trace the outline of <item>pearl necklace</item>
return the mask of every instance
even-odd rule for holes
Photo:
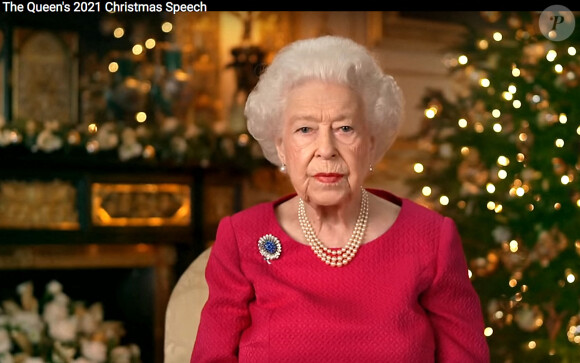
[[[347,244],[342,249],[332,249],[325,246],[318,238],[306,214],[304,201],[300,198],[298,209],[298,218],[303,234],[314,252],[323,262],[333,267],[341,267],[347,264],[353,259],[356,254],[364,236],[366,230],[368,218],[368,192],[363,188],[361,188],[362,191],[360,211],[353,232]]]

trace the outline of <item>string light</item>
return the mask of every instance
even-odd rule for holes
[[[458,63],[462,65],[464,65],[468,63],[468,57],[465,55],[460,55],[458,58]]]
[[[468,123],[467,124],[467,120],[463,118],[462,118],[458,120],[458,126],[461,128],[466,128]]]
[[[551,62],[554,61],[557,56],[557,52],[554,50],[549,50],[546,55],[546,59]]]
[[[529,342],[528,343],[528,348],[531,350],[535,349],[537,345],[535,341],[531,341]]]
[[[425,196],[430,196],[432,193],[432,189],[428,186],[424,186],[422,189],[422,194]]]
[[[503,39],[503,35],[499,32],[495,32],[493,35],[493,39],[498,42],[502,40]]]
[[[487,189],[488,193],[492,194],[494,193],[496,189],[494,185],[492,183],[488,183],[486,186],[486,191]]]
[[[561,183],[564,185],[566,185],[570,183],[570,177],[567,175],[563,175],[561,178]]]
[[[148,38],[145,43],[145,47],[148,49],[153,49],[156,45],[156,41],[152,38]]]
[[[490,86],[490,80],[486,78],[481,78],[479,82],[479,83],[482,87],[486,88]]]
[[[556,147],[560,148],[564,147],[565,143],[563,139],[557,139],[555,142]]]
[[[510,94],[515,94],[517,90],[517,88],[514,84],[510,84],[508,87],[508,92],[512,93]]]
[[[141,123],[145,122],[147,118],[147,114],[144,112],[138,112],[135,117],[136,121],[140,123]]]
[[[109,72],[113,73],[117,72],[119,68],[119,64],[118,63],[113,61],[114,62],[109,63],[109,64],[108,68]]]
[[[493,130],[497,133],[500,133],[502,130],[502,128],[501,124],[497,123],[496,122],[493,126]]]
[[[113,36],[118,39],[123,37],[125,33],[124,29],[121,27],[117,27],[113,32]]]
[[[167,33],[171,32],[173,28],[173,24],[170,22],[164,22],[161,27],[161,30],[166,33]]]
[[[510,251],[514,253],[518,251],[519,247],[519,245],[517,241],[515,240],[511,240],[509,244]]]
[[[510,160],[505,156],[499,156],[497,160],[497,164],[501,166],[508,166],[510,164]]]
[[[512,104],[514,108],[518,109],[521,108],[522,103],[520,103],[522,102],[518,100],[514,100]]]
[[[505,100],[510,101],[513,99],[513,94],[508,91],[504,91],[502,94],[502,96]]]
[[[561,74],[563,71],[563,66],[560,64],[556,64],[554,67],[555,72],[559,74]]]
[[[449,198],[447,197],[448,196],[442,195],[439,200],[440,204],[444,206],[447,206],[449,203]]]
[[[135,44],[132,49],[132,53],[135,55],[139,55],[143,53],[143,46],[139,44]]]
[[[431,119],[435,117],[437,113],[437,108],[435,107],[431,107],[427,109],[426,109],[424,113],[427,118]]]
[[[487,337],[489,337],[493,335],[493,328],[489,327],[486,327],[484,330],[484,335]]]
[[[506,173],[508,172],[502,169],[501,168],[498,172],[498,177],[503,180],[504,179],[506,179],[508,174]]]
[[[571,45],[568,49],[568,54],[572,56],[576,55],[576,48],[572,46]]]
[[[501,111],[498,109],[493,109],[491,113],[494,118],[499,118],[501,115]]]
[[[92,123],[88,125],[88,132],[92,134],[95,134],[98,130],[98,128],[96,124],[94,123]]]
[[[567,115],[563,113],[562,112],[559,116],[559,122],[562,124],[566,124],[567,122]]]
[[[415,172],[419,174],[423,172],[424,171],[424,167],[423,164],[419,163],[415,163],[413,168]]]
[[[521,71],[519,70],[520,69],[514,66],[512,69],[512,76],[515,77],[519,77],[521,75]]]

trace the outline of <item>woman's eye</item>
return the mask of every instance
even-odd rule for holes
[[[311,131],[311,128],[309,127],[301,127],[297,129],[298,132],[303,133],[307,133]]]

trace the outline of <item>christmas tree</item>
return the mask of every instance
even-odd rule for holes
[[[577,33],[560,40],[551,40],[540,28],[540,12],[522,13],[485,12],[481,14],[487,21],[486,27],[467,31],[464,44],[457,49],[450,70],[457,92],[451,96],[438,90],[428,90],[424,97],[425,123],[418,140],[426,157],[415,164],[417,189],[424,203],[455,220],[462,237],[472,282],[481,299],[492,362],[580,362],[580,57],[577,53],[580,42]]]

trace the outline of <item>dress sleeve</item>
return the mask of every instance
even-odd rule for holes
[[[449,218],[445,217],[442,225],[439,243],[433,263],[435,263],[435,270],[432,283],[422,296],[421,301],[430,318],[436,341],[436,362],[489,363],[489,351],[486,339],[483,333],[484,325],[480,301],[469,279],[466,261],[458,232],[455,223]]]
[[[191,358],[191,363],[221,362],[238,362],[238,347],[241,334],[250,325],[249,306],[249,301],[253,299],[254,293],[252,286],[241,269],[239,248],[230,217],[225,217],[219,224],[215,242],[209,258],[205,273],[209,291],[208,299],[202,311],[198,331]]]

